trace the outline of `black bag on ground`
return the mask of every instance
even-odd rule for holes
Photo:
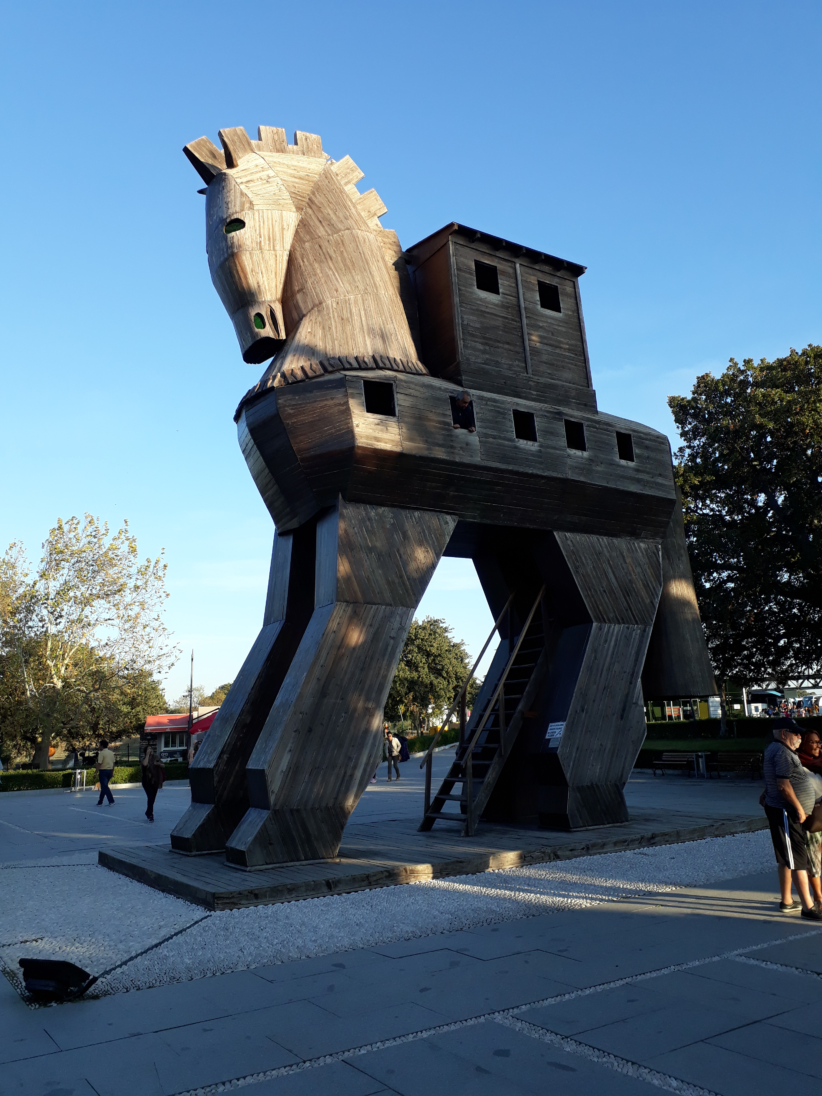
[[[21,958],[18,962],[23,971],[23,977],[26,990],[34,997],[40,999],[68,999],[77,995],[86,988],[92,977],[88,972],[68,961],[30,958]]]

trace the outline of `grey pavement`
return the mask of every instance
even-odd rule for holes
[[[312,1094],[434,1096],[473,1094],[641,1094],[663,1089],[739,1096],[818,1093],[822,1066],[822,932],[810,923],[778,912],[775,873],[520,920],[58,1006],[29,1009],[8,984],[0,984],[2,1092],[30,1096],[171,1096],[242,1081],[250,1096]]]
[[[157,798],[154,825],[145,820],[145,796],[140,786],[114,788],[115,806],[96,806],[98,793],[91,790],[77,793],[66,791],[0,793],[0,864],[35,859],[56,858],[75,853],[91,853],[105,847],[155,843],[167,845],[171,831],[189,803],[189,790],[186,782],[167,783]],[[711,780],[689,778],[679,774],[658,777],[639,771],[633,775],[625,791],[630,808],[658,808],[662,811],[690,811],[708,819],[734,811],[741,817],[762,815],[758,800],[762,785],[757,781],[733,779]],[[353,823],[385,822],[422,816],[424,779],[418,760],[413,758],[401,766],[402,779],[388,783],[385,763],[379,767],[377,784],[370,784],[352,815]],[[444,777],[453,757],[453,747],[436,752],[433,767],[434,787]]]
[[[822,933],[809,922],[777,912],[776,873],[468,929],[63,1005],[29,1008],[5,979],[0,978],[0,1088],[5,1096],[175,1096],[241,1084],[253,1096],[298,1096],[302,1094],[453,1096],[484,1094],[651,1094],[654,1088],[729,1096],[754,1096],[784,1089],[795,1096],[819,1092],[822,1065]],[[168,785],[159,798],[154,828],[143,820],[144,799],[140,788],[119,788],[114,808],[95,806],[95,793],[17,793],[0,795],[0,860],[35,863],[92,854],[109,843],[164,842],[189,799],[186,785]],[[706,816],[758,814],[759,784],[745,781],[702,781],[637,774],[628,786],[628,799],[634,806],[697,810]],[[356,811],[358,822],[407,818],[419,814],[423,775],[412,759],[399,782],[371,784]],[[437,754],[434,779],[445,772],[451,753]]]

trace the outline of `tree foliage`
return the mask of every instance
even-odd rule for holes
[[[101,734],[113,738],[132,731],[153,711],[165,709],[165,700],[155,678],[176,661],[178,653],[162,620],[166,566],[162,558],[141,560],[127,522],[112,536],[107,525],[87,514],[83,522],[74,517],[57,523],[44,543],[42,558],[33,570],[20,543],[11,544],[0,562],[0,712],[5,749],[36,745],[36,761],[46,769],[51,743],[84,744]]]
[[[192,693],[192,708],[196,710],[199,706],[221,706],[233,682],[228,682],[217,687],[211,694],[207,694],[205,688],[201,685],[194,685]],[[177,713],[189,713],[189,696],[190,690],[186,689],[183,694],[175,700],[168,712]]]
[[[391,721],[402,720],[410,717],[420,730],[425,729],[430,718],[445,715],[471,668],[468,653],[463,642],[454,639],[452,630],[443,619],[427,617],[420,621],[414,620],[407,636],[385,707],[385,717]],[[478,682],[472,681],[468,695],[468,708],[472,705],[478,690]]]
[[[773,361],[745,359],[741,366],[733,359],[719,378],[708,374],[698,377],[689,397],[669,397],[669,404],[684,444],[677,452],[677,478],[682,490],[689,547],[702,617],[717,674],[751,682],[774,680],[781,683],[822,670],[822,347],[812,345]]]

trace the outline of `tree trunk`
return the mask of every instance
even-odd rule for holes
[[[721,713],[720,720],[720,738],[724,738],[727,737],[727,717],[726,694],[726,681],[723,679],[721,687],[720,700]]]
[[[49,753],[52,735],[50,729],[44,729],[35,752],[35,763],[40,770],[48,771],[50,768],[50,758]]]

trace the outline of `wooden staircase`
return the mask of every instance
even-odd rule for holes
[[[484,703],[473,711],[469,725],[463,731],[454,761],[433,800],[430,796],[431,757],[436,741],[432,743],[422,763],[427,764],[425,812],[419,831],[429,831],[437,820],[461,822],[464,836],[473,835],[522,725],[525,712],[534,699],[538,676],[535,671],[545,651],[545,633],[542,613],[537,611],[544,595],[544,586],[534,602],[519,636],[511,639],[511,653]],[[458,701],[462,698],[476,666],[458,694]],[[439,733],[443,730],[453,713],[449,713]],[[510,609],[511,599],[505,609]]]

